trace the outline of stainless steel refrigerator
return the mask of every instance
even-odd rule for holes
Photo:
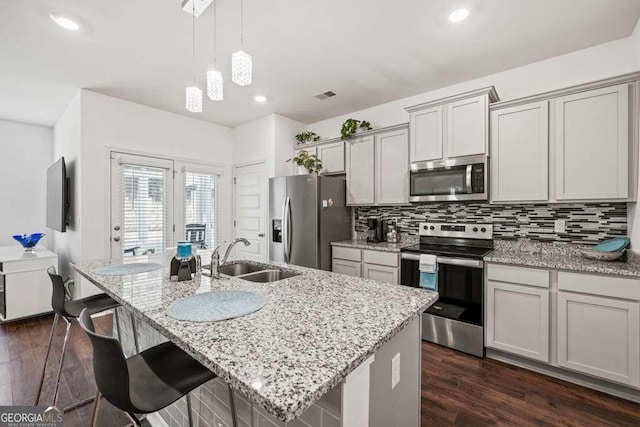
[[[297,265],[331,271],[331,242],[351,238],[351,211],[346,205],[346,185],[344,179],[337,177],[326,177],[312,174],[271,178],[269,184],[269,193],[270,239],[269,254],[272,261],[285,262]]]

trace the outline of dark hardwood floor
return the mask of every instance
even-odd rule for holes
[[[640,405],[489,359],[479,359],[428,343],[423,343],[422,378],[422,426],[479,426],[494,425],[517,426],[640,426]],[[0,405],[32,405],[36,394],[39,376],[45,354],[52,316],[0,325]],[[63,407],[95,393],[89,340],[75,322],[72,331],[60,387],[59,407]],[[41,404],[49,404],[53,391],[53,381],[59,357],[65,324],[59,323],[44,388]],[[123,426],[131,423],[125,416],[103,399],[98,420],[98,426]],[[65,414],[65,426],[88,426],[92,405]],[[95,319],[96,328],[101,333],[111,333],[111,315]]]

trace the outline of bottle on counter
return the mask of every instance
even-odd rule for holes
[[[388,230],[386,237],[387,242],[392,243],[397,243],[398,239],[398,234],[396,229],[396,225],[390,224],[389,223]]]

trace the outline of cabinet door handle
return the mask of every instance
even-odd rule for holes
[[[264,237],[265,235],[265,233],[260,233],[259,232],[258,237]]]

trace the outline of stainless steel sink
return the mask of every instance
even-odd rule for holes
[[[264,270],[253,273],[244,275],[238,278],[240,279],[254,282],[265,283],[274,282],[292,277],[298,276],[299,273],[288,272],[280,270]]]
[[[218,268],[219,273],[229,276],[238,276],[265,270],[264,266],[246,263],[237,263],[233,264],[227,264],[223,265]]]

